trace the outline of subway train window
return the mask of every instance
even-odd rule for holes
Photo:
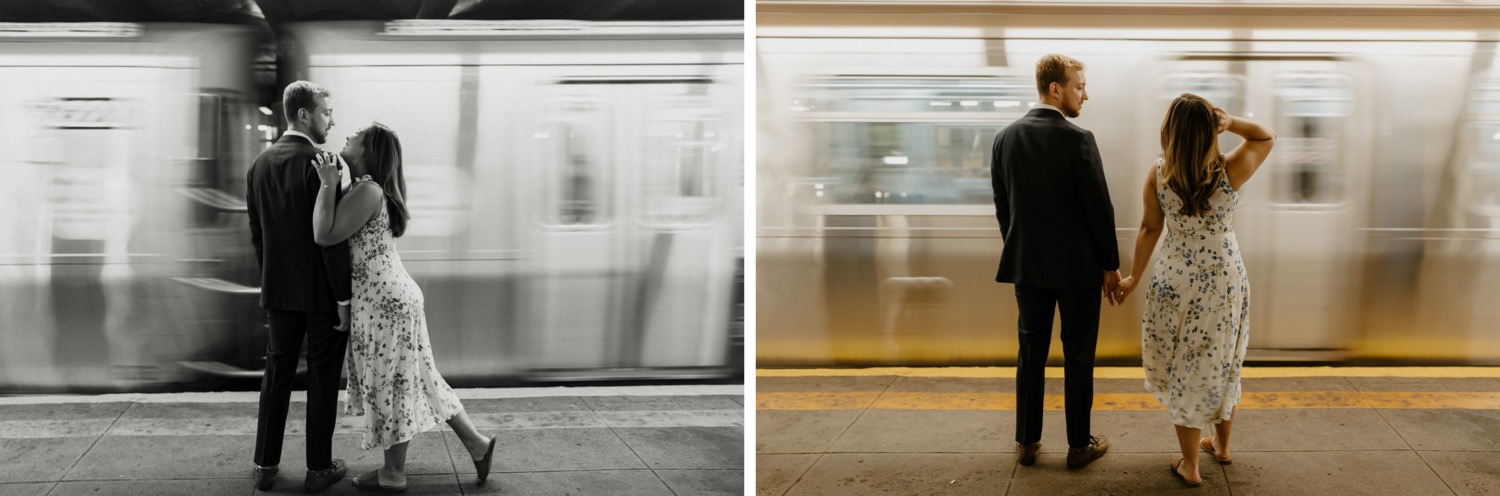
[[[809,96],[793,109],[804,111],[842,112],[910,112],[914,113],[945,112],[979,113],[1000,112],[1022,114],[1028,103],[1036,100],[1034,84],[1023,78],[979,77],[887,77],[836,76],[820,79],[804,87]]]
[[[991,144],[996,134],[1035,103],[1035,88],[1028,78],[1009,77],[919,77],[905,78],[840,76],[821,79],[803,88],[809,96],[794,102],[804,119],[817,122],[815,133],[823,153],[823,175],[833,178],[826,197],[834,203],[877,204],[981,204],[993,201],[988,181]]]
[[[677,95],[655,99],[649,106],[653,115],[649,116],[645,144],[645,173],[642,177],[647,206],[641,213],[643,222],[656,225],[701,224],[710,221],[720,213],[722,205],[718,198],[719,192],[714,183],[716,163],[723,160],[725,134],[718,124],[721,119],[705,96],[690,94],[702,89],[685,88]]]
[[[246,208],[243,200],[245,191],[242,162],[262,149],[253,145],[262,142],[266,128],[276,126],[273,119],[256,111],[236,92],[228,90],[211,90],[197,94],[197,138],[185,185],[178,190],[195,204],[188,228],[224,227],[228,224],[245,223],[245,218],[223,216],[225,214],[244,214]]]
[[[1349,116],[1352,98],[1348,83],[1340,77],[1317,74],[1296,74],[1277,77],[1273,83],[1277,106],[1277,124],[1278,136],[1276,162],[1273,177],[1273,201],[1282,204],[1335,204],[1343,202],[1347,195],[1348,174],[1343,151],[1345,127]]]
[[[1500,213],[1500,78],[1481,79],[1474,85],[1472,98],[1473,106],[1466,111],[1470,116],[1467,124],[1473,145],[1472,154],[1465,169],[1471,177],[1467,182],[1474,191],[1469,203],[1471,209],[1493,216]]]
[[[580,226],[609,224],[611,216],[607,171],[607,152],[610,148],[609,135],[601,126],[609,121],[610,117],[602,102],[590,100],[568,99],[554,102],[553,109],[554,120],[551,134],[555,139],[554,154],[546,167],[552,177],[549,181],[546,224],[569,226]]]

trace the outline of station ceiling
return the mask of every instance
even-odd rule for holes
[[[0,22],[186,22],[271,24],[310,21],[420,19],[512,20],[561,19],[596,21],[715,20],[744,20],[744,4],[737,0],[6,0],[0,3]]]

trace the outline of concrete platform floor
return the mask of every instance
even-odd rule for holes
[[[1305,495],[1500,495],[1500,369],[1447,369],[1446,377],[1422,377],[1419,369],[1313,369],[1300,376],[1291,369],[1247,376],[1231,442],[1234,464],[1222,466],[1200,457],[1201,488],[1185,488],[1169,473],[1169,462],[1179,450],[1165,411],[1127,369],[1097,374],[1091,431],[1110,437],[1109,453],[1083,469],[1067,470],[1061,371],[1049,370],[1041,456],[1033,467],[1019,466],[1015,453],[1014,368],[987,369],[886,369],[867,371],[809,371],[761,370],[756,381],[756,493],[762,496],[960,494],[1005,495],[1151,495],[1162,494]]]
[[[457,390],[467,412],[479,430],[498,439],[490,481],[482,487],[475,484],[476,469],[455,434],[445,426],[419,435],[407,451],[408,494],[635,495],[744,495],[744,403],[742,386],[642,386],[630,387],[478,389]],[[257,495],[251,479],[257,411],[256,392],[28,398],[0,398],[0,495]],[[269,493],[301,493],[305,466],[305,392],[294,392],[277,483]],[[347,461],[350,477],[379,468],[383,459],[380,449],[360,450],[359,417],[340,417],[334,440],[334,455]],[[346,479],[320,494],[360,494]]]

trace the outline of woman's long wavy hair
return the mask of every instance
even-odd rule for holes
[[[1199,216],[1210,210],[1209,200],[1217,189],[1220,175],[1224,173],[1224,158],[1217,147],[1217,133],[1218,119],[1213,107],[1205,98],[1189,93],[1185,93],[1171,102],[1161,128],[1161,145],[1164,151],[1163,170],[1167,185],[1184,203],[1178,214],[1189,216]]]
[[[377,122],[370,125],[362,140],[364,152],[363,159],[366,171],[374,182],[383,188],[393,237],[401,237],[404,233],[409,217],[404,198],[406,190],[402,161],[402,150],[399,139],[394,131],[382,124]]]

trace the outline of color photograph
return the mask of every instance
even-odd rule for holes
[[[760,496],[956,494],[1013,495],[1298,494],[1500,494],[1500,309],[1486,297],[1500,273],[1500,70],[1497,49],[1500,4],[1493,2],[1345,1],[840,1],[764,0],[757,2],[755,33],[755,487]]]

